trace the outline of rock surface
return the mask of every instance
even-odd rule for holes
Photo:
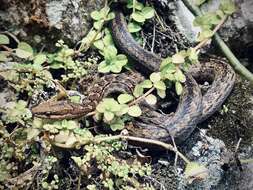
[[[91,26],[90,18],[90,14],[93,10],[101,8],[103,4],[103,0],[41,0],[33,0],[28,2],[24,0],[0,0],[1,7],[0,10],[0,30],[7,30],[13,33],[23,40],[27,41],[33,45],[39,42],[41,46],[52,47],[57,40],[62,39],[68,43],[73,44],[81,40],[83,36],[87,33]]]

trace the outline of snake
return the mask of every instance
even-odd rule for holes
[[[226,60],[220,57],[209,56],[205,58],[201,58],[199,64],[193,64],[185,74],[186,78],[176,111],[170,114],[165,114],[144,104],[142,105],[143,111],[143,115],[133,121],[133,125],[127,127],[130,135],[163,141],[164,142],[171,142],[172,138],[179,144],[185,141],[195,129],[196,125],[204,121],[219,109],[230,93],[233,88],[236,76],[233,70]],[[117,75],[113,74],[107,75],[94,82],[88,89],[89,94],[82,104],[71,103],[67,100],[60,101],[44,102],[32,108],[32,113],[38,117],[56,119],[77,118],[85,115],[90,112],[95,110],[96,106],[102,98],[114,93],[115,91],[119,92],[133,92],[134,86],[143,80],[143,75],[148,75],[159,70],[161,64],[163,59],[157,55],[143,48],[137,43],[129,32],[127,26],[126,19],[121,11],[115,11],[115,17],[110,24],[113,39],[117,47],[137,63],[133,66],[138,72],[130,72],[122,73]],[[202,81],[211,81],[210,88],[203,94],[198,83]]]

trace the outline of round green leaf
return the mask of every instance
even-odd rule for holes
[[[114,73],[120,73],[122,69],[122,67],[119,63],[118,65],[116,61],[114,61],[110,63],[112,63],[110,66],[110,71]]]
[[[145,100],[146,102],[151,105],[155,105],[157,102],[157,100],[156,96],[155,96],[151,94],[149,95],[145,98]]]
[[[142,10],[142,15],[146,18],[144,19],[149,19],[153,17],[154,17],[154,13],[155,13],[154,9],[151,7],[144,7]]]
[[[177,95],[181,95],[183,90],[183,87],[181,83],[180,82],[176,82],[175,84],[176,90]]]
[[[153,83],[157,82],[161,80],[161,77],[160,72],[155,72],[150,75],[150,79]]]
[[[131,95],[127,94],[120,94],[117,99],[120,104],[124,104],[129,102],[133,100],[135,98]]]
[[[115,14],[116,13],[112,12],[108,14],[106,19],[107,21],[111,20],[115,18]]]
[[[152,88],[153,85],[151,81],[149,80],[144,80],[144,81],[140,83],[140,86],[143,88],[149,88],[147,89]]]
[[[115,120],[111,125],[110,123],[110,127],[113,131],[120,130],[124,129],[124,122],[119,118],[115,119]]]
[[[35,56],[34,61],[33,59],[34,64],[39,65],[44,64],[42,63],[46,62],[47,58],[45,54],[39,54]]]
[[[103,15],[98,11],[93,11],[91,14],[91,18],[98,21],[98,20],[102,19]]]
[[[32,47],[28,44],[24,42],[20,42],[18,45],[18,48],[16,50],[16,55],[21,58],[27,58],[33,55],[33,51]]]
[[[162,81],[158,81],[154,83],[154,87],[157,89],[162,90],[166,90],[166,86],[164,82]]]
[[[178,81],[184,83],[186,80],[186,78],[182,71],[179,69],[175,72],[174,76],[176,81]]]
[[[120,107],[121,107],[120,111],[116,112],[117,117],[118,116],[121,116],[127,113],[129,109],[128,105],[126,104],[121,104]]]
[[[93,44],[97,49],[102,50],[104,49],[104,44],[102,40],[98,40],[93,43]]]
[[[124,55],[122,54],[120,54],[116,56],[116,63],[115,64],[122,66],[126,65],[128,61],[127,57]]]
[[[133,117],[139,117],[142,113],[142,112],[139,106],[135,105],[130,107],[129,106],[128,114]]]
[[[142,86],[140,85],[136,85],[134,89],[133,95],[136,97],[138,97],[142,95],[143,95],[144,90]]]
[[[9,44],[10,43],[9,39],[6,35],[2,34],[0,34],[0,44],[5,45]]]
[[[107,111],[105,111],[104,114],[104,118],[106,122],[110,122],[114,117],[114,113]]]
[[[145,17],[143,16],[141,12],[137,11],[137,12],[132,13],[131,17],[136,21],[140,23],[143,23],[145,21]]]
[[[106,61],[102,61],[98,66],[98,71],[101,73],[106,73],[110,72],[110,65],[107,64]]]
[[[166,97],[166,91],[165,90],[161,90],[157,89],[157,95],[158,93],[159,97],[164,98]]]
[[[130,33],[134,33],[140,31],[142,29],[140,25],[134,22],[132,22],[128,24],[128,30]]]
[[[117,50],[115,46],[110,45],[110,46],[105,47],[104,50],[104,55],[106,60],[112,60],[116,57],[117,53]]]
[[[93,23],[95,29],[99,30],[102,26],[104,23],[104,21],[103,20],[99,20],[95,22],[94,21],[94,25]]]

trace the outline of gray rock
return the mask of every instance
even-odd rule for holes
[[[101,9],[103,5],[103,0],[46,0],[40,1],[38,0],[27,2],[16,0],[0,0],[1,7],[0,10],[0,30],[8,30],[16,35],[21,39],[29,42],[33,45],[34,41],[39,41],[47,47],[53,47],[53,46],[57,40],[62,39],[67,42],[73,44],[81,40],[84,35],[88,32],[91,27],[91,23],[90,14],[93,10],[97,9]],[[38,40],[34,40],[35,35]]]

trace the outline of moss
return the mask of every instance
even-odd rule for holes
[[[246,81],[238,78],[236,82],[233,90],[230,96],[225,103],[225,104],[228,109],[226,113],[221,114],[221,111],[213,115],[208,122],[211,127],[210,132],[209,130],[209,135],[216,137],[224,141],[228,148],[234,148],[239,139],[242,138],[242,145],[250,145],[253,141],[253,87]]]

